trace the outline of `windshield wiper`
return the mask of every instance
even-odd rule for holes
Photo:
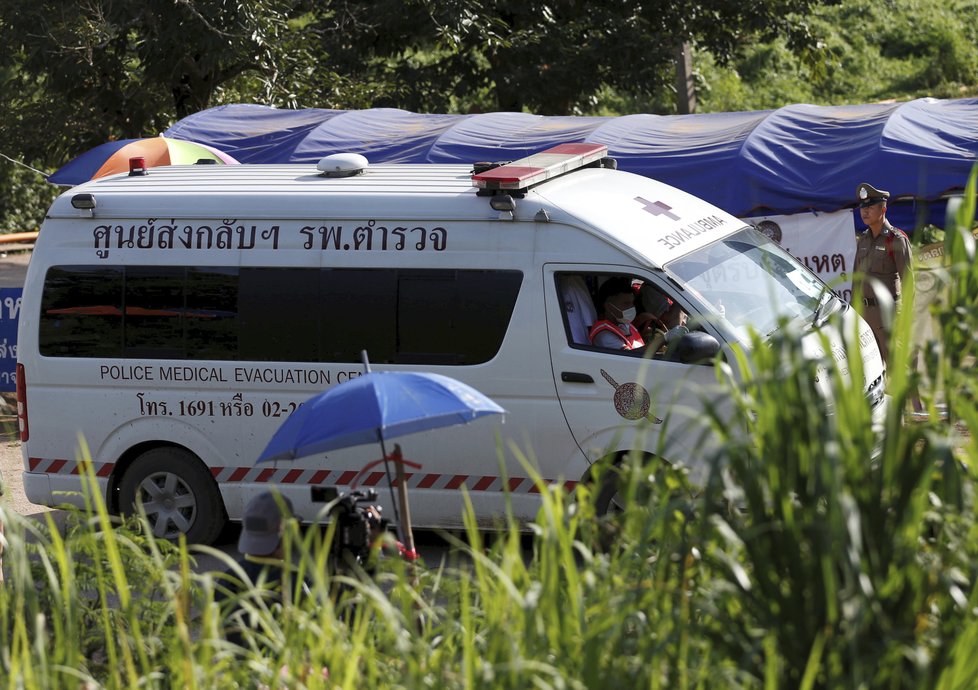
[[[823,316],[822,309],[833,301],[834,295],[831,291],[824,287],[823,290],[818,299],[818,304],[813,314],[812,325],[817,328],[821,325],[820,322]],[[827,295],[829,299],[824,299]]]

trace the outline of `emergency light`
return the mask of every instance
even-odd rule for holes
[[[486,171],[477,173],[472,176],[473,186],[489,191],[504,190],[523,190],[563,174],[589,165],[599,161],[607,156],[607,146],[598,144],[580,143],[567,143]]]

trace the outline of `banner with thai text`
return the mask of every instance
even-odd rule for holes
[[[832,288],[837,295],[848,302],[851,297],[851,280],[856,242],[854,217],[850,210],[828,213],[817,213],[813,212],[789,215],[778,215],[745,219],[777,241],[791,254],[815,273]]]
[[[16,388],[17,338],[18,319],[23,288],[0,288],[0,392],[14,392]]]

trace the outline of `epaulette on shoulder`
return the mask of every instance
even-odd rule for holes
[[[909,245],[909,236],[902,230],[891,225],[888,225],[884,228],[886,251],[891,259],[895,259],[893,247],[893,238],[902,236],[907,242]],[[891,232],[886,232],[888,230]]]

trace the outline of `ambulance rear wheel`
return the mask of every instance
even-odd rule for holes
[[[182,533],[190,543],[210,544],[219,536],[227,520],[220,494],[212,478],[200,460],[186,449],[166,447],[152,449],[139,456],[126,471],[120,484],[120,509],[125,514],[137,514],[140,504],[155,538],[174,540]]]

